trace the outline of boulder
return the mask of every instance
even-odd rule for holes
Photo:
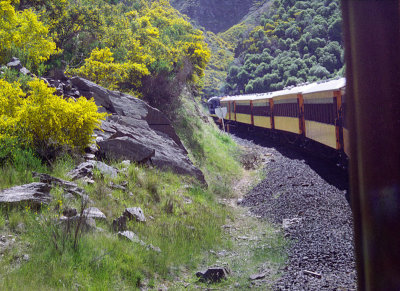
[[[49,184],[36,182],[37,183],[32,183],[24,185],[14,187],[4,190],[0,192],[0,204],[4,203],[7,204],[17,204],[23,202],[29,203],[34,206],[39,206],[42,204],[48,204],[52,198],[50,194],[51,187]]]
[[[249,279],[253,281],[256,280],[264,279],[265,278],[267,274],[265,273],[261,273],[257,274],[254,274],[249,277]]]
[[[143,243],[134,232],[130,231],[125,231],[121,232],[122,231],[118,232],[118,236],[121,238],[123,238],[133,242],[141,242]]]
[[[7,67],[11,69],[15,69],[19,71],[20,70],[24,67],[23,66],[18,58],[14,57],[13,57],[9,63],[7,63]]]
[[[71,79],[72,85],[79,90],[80,94],[88,98],[93,98],[98,106],[102,106],[101,111],[105,111],[111,114],[102,124],[101,129],[95,132],[98,136],[97,141],[101,155],[113,159],[122,159],[145,163],[150,162],[155,166],[163,170],[172,170],[179,174],[191,175],[197,178],[201,183],[205,183],[204,176],[200,170],[194,166],[188,157],[185,149],[170,122],[161,112],[142,101],[129,95],[115,91],[111,91],[82,78],[75,77]]]
[[[127,136],[124,136],[111,139],[108,139],[97,143],[99,144],[101,153],[105,154],[108,158],[115,159],[123,159],[127,158],[132,159],[139,163],[144,163],[148,162],[151,158],[155,156],[155,150],[151,149],[140,143],[136,142],[131,138]]]
[[[216,267],[214,268],[210,268],[206,270],[197,272],[196,275],[199,279],[199,281],[203,282],[212,283],[220,282],[222,279],[226,279],[229,272],[228,271],[225,267]]]
[[[107,219],[106,218],[105,214],[101,212],[98,208],[93,207],[89,207],[83,211],[83,215],[88,218],[103,220]]]
[[[125,216],[130,220],[135,220],[139,222],[146,222],[146,219],[142,210],[140,207],[135,207],[131,208],[126,208],[123,214]]]
[[[118,174],[118,170],[116,168],[109,166],[106,164],[102,162],[98,161],[95,161],[93,162],[95,166],[103,175],[107,175],[114,179],[115,178],[116,178]]]
[[[66,193],[71,194],[76,198],[81,198],[85,199],[89,201],[89,197],[88,196],[83,189],[79,188],[78,185],[72,182],[63,180],[52,176],[47,174],[32,172],[32,176],[38,178],[39,178],[40,182],[48,184],[50,186],[57,186],[62,188]]]
[[[94,163],[92,162],[84,162],[76,167],[76,168],[66,174],[73,180],[75,180],[80,179],[86,177],[91,178],[93,177],[93,173]]]
[[[19,70],[20,72],[21,73],[25,75],[28,75],[32,73],[26,68],[24,67]]]

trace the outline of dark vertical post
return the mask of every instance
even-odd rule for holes
[[[304,109],[304,101],[303,96],[302,94],[298,94],[297,96],[299,108],[299,124],[300,134],[305,137],[306,134],[305,129]]]
[[[236,112],[236,101],[233,102],[234,108],[235,122],[237,121]]]
[[[382,1],[370,0],[362,1],[342,0],[342,5],[344,20],[347,74],[348,118],[351,141],[350,175],[351,181],[351,197],[355,228],[355,235],[359,290],[400,290],[400,284],[400,28],[399,1],[392,0]]]
[[[254,126],[254,121],[253,106],[253,102],[254,101],[250,100],[250,107],[251,121],[251,125]]]
[[[271,125],[271,129],[273,130],[275,129],[274,116],[274,105],[272,97],[270,100],[269,98],[270,110],[270,115]]]
[[[341,113],[342,104],[342,100],[341,91],[335,91],[334,94],[334,104],[336,109],[335,112],[335,120],[336,140],[336,149],[341,151],[342,153],[344,148],[343,133],[343,125]]]

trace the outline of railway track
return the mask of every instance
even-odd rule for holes
[[[253,213],[283,227],[285,234],[291,241],[288,251],[289,257],[287,265],[282,271],[282,277],[274,286],[274,290],[356,290],[356,273],[355,266],[352,217],[350,207],[346,199],[348,185],[346,172],[332,164],[311,155],[305,154],[294,148],[287,145],[282,146],[258,135],[253,136],[254,142],[243,138],[249,135],[245,132],[237,132],[235,138],[238,143],[250,148],[255,144],[260,145],[267,149],[271,154],[264,169],[265,173],[265,179],[250,191],[245,197],[242,204],[250,208]]]

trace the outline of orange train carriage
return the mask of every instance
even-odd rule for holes
[[[226,107],[228,112],[225,118],[230,126],[241,125],[246,125],[249,127],[256,127],[294,135],[303,140],[312,140],[335,150],[349,155],[348,131],[344,122],[345,102],[345,88],[346,82],[344,78],[340,79],[313,83],[273,92],[258,94],[252,94],[222,97],[219,100],[220,105],[214,96],[212,99],[212,106],[209,101],[209,108],[217,106]]]

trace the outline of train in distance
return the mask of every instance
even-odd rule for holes
[[[314,143],[322,145],[345,157],[349,157],[349,134],[345,119],[346,105],[346,78],[341,78],[332,80],[316,82],[267,93],[250,94],[210,98],[207,103],[210,115],[216,120],[221,120],[217,117],[215,109],[219,107],[225,107],[227,113],[224,119],[228,130],[237,127],[246,127],[250,129],[264,129],[270,133],[275,133],[287,136],[301,144]]]

